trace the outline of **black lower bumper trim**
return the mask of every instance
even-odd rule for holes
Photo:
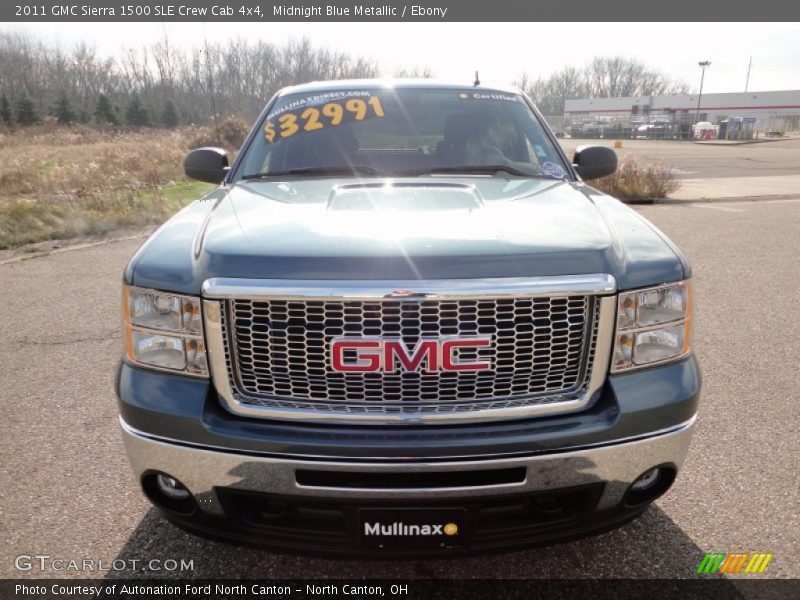
[[[526,475],[526,467],[511,467],[513,468],[458,471],[441,473],[437,472],[379,473],[334,471],[303,469],[296,470],[295,474],[297,483],[302,486],[371,489],[397,489],[442,488],[484,486],[518,483],[524,482]]]
[[[180,527],[200,535],[239,544],[264,547],[281,552],[342,557],[355,556],[362,558],[395,558],[444,557],[512,550],[555,543],[594,534],[617,527],[639,516],[647,506],[598,511],[596,507],[604,487],[603,482],[583,486],[545,492],[474,498],[451,498],[435,501],[368,501],[279,496],[227,488],[216,488],[225,516],[221,517],[198,512],[189,517],[166,512],[167,518]],[[430,509],[434,512],[442,507],[455,507],[466,512],[467,527],[463,544],[440,549],[416,548],[412,542],[403,549],[392,548],[384,551],[366,550],[358,543],[357,514],[360,509]]]

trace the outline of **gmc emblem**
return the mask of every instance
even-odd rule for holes
[[[424,363],[424,370],[429,372],[446,371],[476,371],[487,370],[491,368],[490,362],[469,361],[458,359],[456,351],[460,349],[476,349],[491,347],[491,337],[448,337],[446,338],[424,338],[419,340],[414,349],[410,352],[402,339],[365,338],[336,338],[332,340],[331,351],[332,369],[337,372],[352,373],[375,372],[395,372],[399,369],[410,372],[418,371]],[[347,350],[351,351],[348,356],[344,355]]]

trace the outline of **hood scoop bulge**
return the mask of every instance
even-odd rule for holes
[[[333,188],[330,193],[326,208],[330,210],[373,211],[426,211],[474,210],[483,207],[483,199],[475,186],[466,184],[427,182],[375,182],[340,185]]]

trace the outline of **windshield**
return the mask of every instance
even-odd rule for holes
[[[374,88],[285,95],[278,99],[261,124],[259,134],[249,147],[237,173],[245,178],[296,175],[418,176],[437,173],[468,173],[565,179],[568,175],[563,161],[523,98],[517,94],[471,89],[417,89]]]

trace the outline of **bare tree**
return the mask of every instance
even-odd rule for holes
[[[373,60],[315,46],[307,37],[280,45],[259,41],[253,43],[240,39],[198,47],[180,48],[173,45],[167,36],[152,45],[127,48],[115,57],[101,58],[93,46],[83,43],[67,49],[16,33],[0,33],[0,88],[13,105],[26,94],[42,114],[53,106],[62,90],[67,93],[78,111],[87,115],[94,114],[98,98],[102,93],[117,106],[127,106],[136,95],[157,114],[162,114],[169,101],[173,102],[183,121],[206,122],[217,112],[253,118],[268,100],[279,88],[309,80],[365,78],[379,76],[379,69]]]
[[[403,67],[395,70],[394,75],[395,78],[404,78],[427,79],[435,77],[434,71],[428,67],[415,66],[409,68]]]
[[[544,113],[554,115],[563,114],[565,100],[582,97],[615,97],[660,95],[686,92],[689,88],[683,81],[671,78],[656,70],[648,68],[645,64],[638,60],[621,57],[597,57],[582,68],[567,66],[545,78],[532,79],[527,73],[523,73],[515,83],[532,98]]]

